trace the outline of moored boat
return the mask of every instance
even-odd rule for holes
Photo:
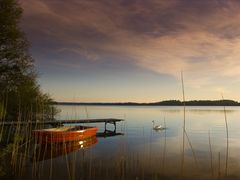
[[[33,130],[33,135],[35,136],[37,144],[38,143],[57,143],[73,141],[77,141],[86,139],[91,137],[96,136],[97,129],[96,127],[80,126],[66,126],[64,127],[53,128],[47,129]]]

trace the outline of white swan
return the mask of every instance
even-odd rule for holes
[[[153,129],[156,130],[164,130],[166,128],[161,125],[156,125],[155,127],[155,123],[156,122],[152,121],[153,125]]]

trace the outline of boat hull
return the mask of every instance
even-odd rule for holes
[[[50,129],[34,130],[33,132],[33,136],[34,134],[37,143],[62,143],[72,141],[77,141],[86,139],[91,137],[96,136],[97,128],[95,127],[90,127],[80,126],[76,126],[78,127],[62,128],[54,128]]]

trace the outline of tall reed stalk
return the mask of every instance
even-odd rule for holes
[[[0,108],[0,121],[2,125],[1,127],[0,125],[0,143],[2,140],[4,129],[4,124],[6,116],[8,104],[8,96],[6,92],[6,96],[3,95],[4,98],[3,99],[0,103],[1,107]]]
[[[185,122],[186,116],[185,112],[186,114],[185,110],[186,112],[185,101],[185,95],[184,84],[183,73],[181,70],[181,77],[182,91],[183,103],[184,111],[184,115],[183,128],[183,132],[182,139],[183,137],[182,142],[183,140],[182,147],[182,153],[181,168],[181,178],[185,177],[184,176],[184,160],[185,156],[184,158],[185,154]]]
[[[165,166],[166,152],[166,129],[164,131],[164,145],[163,156],[162,171],[163,177],[165,174]],[[165,117],[164,118],[164,127],[166,128],[166,124]]]
[[[225,171],[225,179],[227,179],[228,173],[228,162],[229,148],[229,137],[228,128],[228,124],[227,119],[226,110],[225,106],[223,106],[224,110],[224,115],[226,130],[226,136],[227,140],[226,144],[227,142],[226,152],[226,156]],[[224,102],[224,98],[222,94],[222,99]]]
[[[218,156],[218,179],[220,179],[221,175],[221,156],[219,151]]]
[[[208,132],[209,140],[209,145],[210,155],[211,169],[211,178],[214,179],[214,174],[213,161],[212,148],[211,142],[210,131]]]
[[[193,155],[194,159],[197,169],[199,169],[198,161],[196,155],[196,154],[193,148],[192,144],[186,131],[185,129],[185,134],[190,147]]]

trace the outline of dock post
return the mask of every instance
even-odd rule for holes
[[[103,131],[106,131],[106,126],[107,122],[105,120],[105,130]]]
[[[116,122],[114,120],[114,131],[116,134]]]

